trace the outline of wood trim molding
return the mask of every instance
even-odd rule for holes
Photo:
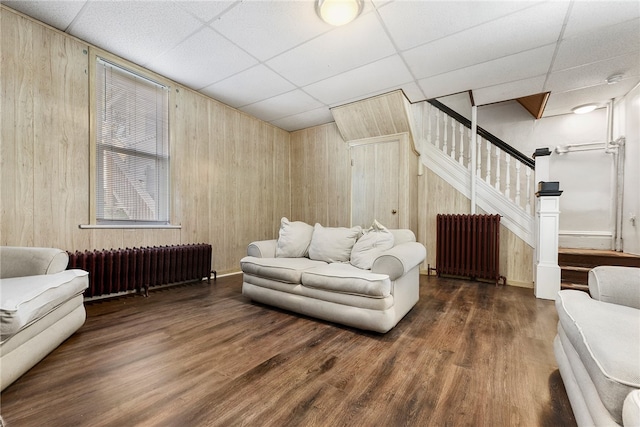
[[[546,92],[518,98],[515,100],[532,115],[536,119],[541,119],[548,100],[551,92]]]

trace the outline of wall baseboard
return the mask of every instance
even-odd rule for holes
[[[525,288],[534,289],[534,284],[533,282],[523,281],[513,280],[509,280],[507,277],[507,285],[510,286]]]

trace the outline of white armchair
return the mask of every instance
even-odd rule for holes
[[[640,268],[608,266],[599,266],[589,272],[589,293],[573,290],[563,290],[558,293],[556,304],[559,318],[558,333],[554,342],[554,352],[578,426],[640,426],[640,352]]]
[[[88,286],[88,272],[81,270],[65,270],[68,263],[68,254],[60,249],[47,248],[0,247],[0,390],[4,389],[41,360],[84,324],[86,316],[83,300],[83,292]]]

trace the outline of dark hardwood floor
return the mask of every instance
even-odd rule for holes
[[[253,303],[242,296],[240,274],[212,281],[152,291],[149,297],[131,296],[87,304],[88,320],[78,332],[1,394],[1,412],[8,426],[317,426],[571,426],[576,424],[553,356],[552,342],[556,332],[557,315],[552,301],[535,300],[531,289],[421,276],[421,299],[411,312],[388,334],[367,333]]]

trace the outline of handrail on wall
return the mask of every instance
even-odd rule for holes
[[[477,132],[480,136],[521,162],[530,168],[535,170],[535,161],[510,145],[484,129],[478,125]],[[471,128],[471,121],[439,101],[435,99],[427,100],[428,103],[444,112],[455,119],[469,129]]]

